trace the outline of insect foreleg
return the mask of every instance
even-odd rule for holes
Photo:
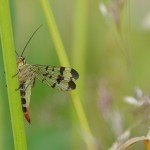
[[[16,74],[11,77],[13,77],[17,76],[19,72],[16,73]]]

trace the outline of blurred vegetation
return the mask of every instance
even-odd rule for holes
[[[70,0],[49,0],[66,52],[72,67],[79,71],[80,77],[77,83],[77,89],[83,105],[90,129],[94,138],[88,137],[88,135],[81,133],[81,129],[70,95],[66,92],[61,92],[46,86],[37,81],[32,91],[30,109],[30,113],[32,124],[30,125],[25,121],[26,136],[29,150],[71,150],[80,150],[87,149],[84,138],[91,138],[96,145],[98,150],[108,149],[117,139],[121,135],[130,128],[131,133],[130,137],[136,137],[146,135],[150,124],[149,117],[149,103],[138,107],[132,105],[124,101],[124,96],[133,96],[135,87],[139,87],[150,96],[150,71],[149,67],[150,61],[150,41],[150,12],[149,10],[150,2],[137,0],[131,1],[119,0],[99,1],[101,0],[87,1],[81,0],[81,2]],[[48,26],[46,22],[42,7],[40,2],[35,0],[16,0],[10,2],[11,13],[16,50],[20,55],[31,34],[40,24],[44,25],[32,40],[29,45],[24,55],[28,64],[39,64],[56,66],[60,66],[60,64],[52,38],[48,31]],[[5,135],[5,142],[0,143],[4,150],[12,150],[13,146],[11,133],[6,131],[11,131],[8,103],[1,99],[8,97],[0,95],[1,102],[0,103],[1,112],[0,119],[0,129]],[[144,147],[142,143],[133,146],[133,149],[141,149]],[[83,7],[84,16],[80,16],[77,10]],[[0,78],[4,80],[2,67],[1,65]],[[0,62],[2,66],[2,56]],[[0,86],[5,86],[4,82]],[[2,94],[3,87],[0,88]],[[81,24],[76,21],[82,21]]]

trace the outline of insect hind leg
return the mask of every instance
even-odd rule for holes
[[[17,89],[15,89],[15,91],[19,90],[22,86],[22,85],[21,83]]]

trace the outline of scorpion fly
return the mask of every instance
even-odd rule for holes
[[[18,73],[15,75],[14,76],[18,75],[19,82],[19,86],[18,90],[20,90],[22,109],[22,110],[26,119],[29,123],[31,122],[28,109],[29,108],[31,92],[31,88],[32,88],[35,82],[35,79],[37,79],[43,83],[53,88],[55,88],[62,91],[70,91],[75,89],[76,88],[76,84],[73,82],[79,78],[79,74],[78,73],[75,69],[67,67],[61,67],[63,66],[58,67],[45,65],[31,65],[26,63],[25,58],[23,55],[25,51],[27,46],[34,35],[39,29],[42,25],[36,29],[29,39],[22,52],[20,56],[19,56],[17,52],[16,53],[18,57],[17,60],[18,69]]]

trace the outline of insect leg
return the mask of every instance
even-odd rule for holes
[[[15,89],[15,91],[19,90],[22,86],[22,85],[21,83],[17,89]]]
[[[17,76],[19,72],[16,73],[16,74],[11,77],[13,77]]]

